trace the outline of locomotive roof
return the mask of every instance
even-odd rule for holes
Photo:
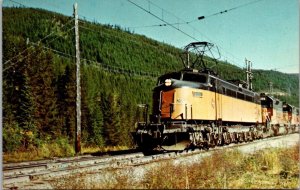
[[[222,79],[213,72],[209,70],[201,71],[199,71],[195,69],[184,69],[182,70],[168,73],[163,75],[159,77],[159,81],[163,79],[175,77],[172,79],[179,80],[180,80],[181,75],[185,74],[186,73],[198,75],[204,75],[208,77],[209,78],[213,78],[221,82],[222,86],[228,89],[241,92],[252,96],[257,93],[242,87],[241,87],[233,83],[233,80],[232,82]],[[194,85],[191,86],[194,87]]]

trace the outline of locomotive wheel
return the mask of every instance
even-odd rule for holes
[[[210,133],[206,133],[206,138],[204,142],[203,143],[203,148],[208,150],[211,146],[210,144],[211,140]]]
[[[254,132],[253,133],[254,140],[258,139],[258,132],[256,131]]]
[[[238,133],[238,141],[240,142],[244,142],[245,137],[244,139],[244,133],[240,132],[242,133]]]
[[[285,134],[287,134],[289,133],[289,126],[287,125],[285,125],[285,131],[286,129]]]
[[[238,143],[238,134],[235,132],[233,132],[233,141],[234,143]]]
[[[271,128],[273,131],[273,136],[277,136],[279,131],[279,129],[277,125],[272,125]]]
[[[215,135],[212,133],[208,134],[209,136],[209,140],[208,143],[209,141],[209,146],[213,148],[216,146],[215,139]]]
[[[244,134],[244,142],[248,142],[248,137],[247,132],[242,133]]]
[[[232,133],[227,132],[229,133],[227,133],[228,144],[232,143]]]
[[[294,124],[291,128],[293,133],[295,132],[296,126]]]
[[[225,132],[224,134],[223,132],[223,141],[222,145],[225,145],[223,144],[228,145],[231,143],[231,139],[230,134],[229,132]]]
[[[221,135],[217,134],[217,144],[218,146],[222,146],[224,143],[223,144],[224,140],[223,135]]]
[[[254,139],[254,137],[252,136],[254,136],[252,131],[248,132],[247,136],[248,134],[248,141],[252,142]]]
[[[213,140],[216,147],[217,146],[219,145],[219,135],[218,134],[214,134],[213,136]]]

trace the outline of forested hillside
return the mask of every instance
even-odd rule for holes
[[[76,96],[75,71],[74,22],[73,18],[43,10],[22,8],[3,8],[3,60],[4,64],[3,83],[3,129],[4,151],[9,152],[34,146],[39,147],[46,143],[55,142],[74,143],[74,137],[76,118],[75,100]],[[155,85],[157,75],[176,70],[180,70],[183,66],[180,58],[181,50],[166,44],[121,29],[117,26],[103,25],[80,20],[79,25],[81,61],[82,65],[81,74],[82,108],[82,141],[85,145],[104,146],[123,145],[132,146],[132,141],[129,132],[133,130],[136,118],[136,106],[140,103],[147,103],[151,105],[152,89]],[[268,82],[273,81],[273,88],[285,92],[290,86],[291,96],[281,97],[283,100],[287,100],[293,104],[298,106],[298,76],[272,71],[254,70],[254,87],[256,91],[268,91]],[[228,79],[245,79],[245,74],[241,69],[228,63],[220,63],[215,67],[221,77]]]

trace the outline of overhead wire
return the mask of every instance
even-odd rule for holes
[[[187,36],[194,40],[199,41],[201,41],[200,40],[178,28],[156,15],[151,12],[149,8],[149,10],[147,10],[143,7],[142,6],[135,3],[130,0],[126,0],[131,3],[137,7],[141,9],[145,12],[164,22],[169,26],[177,30]],[[147,0],[150,4],[154,5],[167,13],[174,16],[174,17],[183,22],[187,22],[172,13],[164,9],[153,3],[149,0]],[[188,23],[188,27],[189,26],[203,36],[207,39],[208,39],[211,43],[216,44],[201,32],[197,29]],[[242,68],[243,66],[242,67],[239,63],[238,65],[233,59],[231,62],[238,66]],[[222,55],[225,59],[226,60],[230,61],[231,59],[229,57]],[[218,53],[219,52],[215,50],[211,50],[214,51],[216,53]],[[224,50],[225,49],[219,46],[217,47],[219,47]]]
[[[98,62],[94,60],[91,60],[83,57],[80,59],[84,62],[88,62],[96,64],[105,70],[105,71],[115,73],[126,74],[132,76],[137,76],[146,77],[150,78],[155,79],[159,76],[159,73],[154,73],[139,71],[132,70],[121,67],[108,65],[103,63]],[[57,55],[62,57],[75,59],[76,57],[76,56],[69,54],[66,53],[40,44],[41,43],[29,42],[32,44],[32,48],[34,46],[40,46],[44,49],[49,50],[53,52]],[[3,71],[5,71],[11,67],[11,66],[9,67],[4,69]],[[25,57],[23,58],[25,58],[29,56],[29,55]]]
[[[188,21],[184,21],[176,16],[176,15],[162,8],[156,4],[152,2],[149,0],[147,0],[149,4],[153,5],[160,9],[164,12],[166,12],[171,15],[177,18],[178,19],[182,20],[182,22],[175,22],[170,24],[175,25],[179,25],[188,24],[199,21],[200,20],[215,16],[218,16],[216,15],[227,13],[236,9],[238,9],[249,5],[252,4],[256,3],[264,0],[257,0],[253,1],[243,4],[240,5],[232,8],[223,10],[224,11],[219,11],[215,13],[211,14],[207,16],[200,16],[196,19],[193,19]],[[153,27],[169,26],[165,24],[154,24],[152,25],[137,26],[127,27],[130,28],[140,28],[149,27]],[[150,11],[149,9],[148,11]]]
[[[27,7],[27,6],[23,4],[13,0],[8,0],[19,5],[24,6],[22,7]]]
[[[197,41],[199,41],[199,40],[185,32],[171,24],[171,23],[168,22],[156,15],[149,11],[148,11],[143,7],[134,2],[130,1],[132,0],[126,0],[137,7],[151,15],[160,20],[169,26],[173,28],[187,36]]]
[[[234,10],[237,9],[247,6],[251,4],[258,3],[256,2],[262,1],[264,0],[255,0],[244,4],[242,4],[240,5],[232,8],[217,12],[207,16],[202,16],[198,17],[198,21],[199,20],[207,18],[214,16],[218,16],[217,15],[226,13]]]
[[[216,46],[221,49],[221,50],[227,54],[232,56],[233,58],[233,59],[229,58],[230,57],[224,55],[224,53],[220,55],[226,60],[222,60],[224,61],[228,61],[235,64],[235,65],[241,67],[239,68],[243,68],[243,65],[240,64],[234,61],[235,58],[236,59],[241,61],[245,61],[243,60],[238,58],[230,52],[223,48],[222,46],[218,45]],[[188,26],[198,33],[200,34],[210,42],[214,44],[217,44],[213,41],[215,40],[211,40],[210,37],[209,37],[204,34],[199,30],[197,28],[190,24],[188,24]],[[214,48],[212,51],[216,52],[216,51]],[[258,0],[260,1],[262,0]]]
[[[211,39],[196,28],[190,24],[193,20],[187,22],[180,18],[174,14],[162,8],[156,4],[152,3],[150,0],[146,0],[149,2],[153,5],[162,10],[163,10],[169,14],[182,21],[182,23],[187,23],[187,25],[207,39],[212,43],[215,44]],[[231,62],[238,66],[242,68],[243,66],[237,63],[232,59],[229,58],[229,57],[222,55],[222,57],[224,57],[227,62],[227,60],[230,61],[231,59]],[[228,54],[230,54],[233,58],[237,59],[239,58],[237,58],[231,53],[227,51],[222,47],[219,44],[218,47]],[[237,9],[239,7],[246,6],[246,5],[246,4],[242,4],[244,5],[241,5],[230,9]],[[255,2],[261,1],[263,0],[258,0],[248,3],[247,2],[247,6],[249,4],[251,4]],[[214,49],[211,51],[217,52]],[[196,21],[195,19],[194,21]]]
[[[145,28],[156,27],[169,26],[166,24],[155,24],[151,25],[137,26],[132,26],[127,28],[131,29],[132,27],[132,29],[141,28]],[[192,23],[193,22],[198,20],[194,20],[192,21],[178,22],[174,23],[170,23],[170,25],[179,25]]]

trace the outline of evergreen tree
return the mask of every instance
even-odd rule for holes
[[[75,66],[73,66],[67,65],[64,70],[63,74],[59,76],[58,75],[57,86],[57,94],[58,108],[59,122],[61,123],[62,129],[62,134],[68,137],[68,138],[70,142],[74,142],[75,135],[76,121],[76,86],[74,81],[76,80],[75,73]]]
[[[41,136],[48,135],[52,137],[58,137],[61,133],[61,126],[57,125],[59,124],[57,114],[58,114],[57,107],[57,101],[55,85],[55,77],[54,77],[52,61],[53,58],[51,52],[43,51],[41,47],[37,47],[36,49],[29,51],[29,56],[25,59],[26,64],[26,68],[25,73],[26,81],[29,87],[29,92],[30,96],[34,98],[33,109],[33,117]]]
[[[115,92],[112,93],[107,95],[103,95],[102,98],[102,108],[103,114],[104,132],[104,136],[106,144],[107,145],[112,145],[114,146],[119,144],[120,138],[119,134],[121,126],[121,119],[120,115],[121,111],[119,95]]]
[[[122,106],[124,111],[121,112],[121,118],[122,124],[120,127],[118,133],[119,131],[120,140],[119,144],[127,146],[129,146],[133,145],[132,139],[131,132],[134,132],[134,126],[135,122],[134,119],[135,111],[134,111],[136,106],[132,104],[127,103]]]
[[[3,119],[4,127],[3,131],[4,147],[3,145],[4,150],[11,151],[20,148],[27,148],[31,142],[26,134],[33,134],[37,132],[33,123],[34,121],[32,117],[32,99],[28,92],[28,86],[24,72],[26,65],[24,62],[24,58],[20,56],[13,66],[8,69],[4,72],[3,93]],[[20,145],[18,148],[16,145]]]
[[[74,139],[76,123],[76,86],[74,81],[76,80],[75,71],[75,66],[67,66],[66,71],[66,76],[69,76],[69,80],[66,81],[66,95],[65,100],[67,108],[65,116],[66,116],[66,132],[70,139]]]
[[[104,146],[105,142],[104,143],[103,132],[103,116],[102,111],[100,105],[99,105],[92,111],[91,118],[91,122],[89,134],[90,138],[89,137],[91,143],[98,146]]]

